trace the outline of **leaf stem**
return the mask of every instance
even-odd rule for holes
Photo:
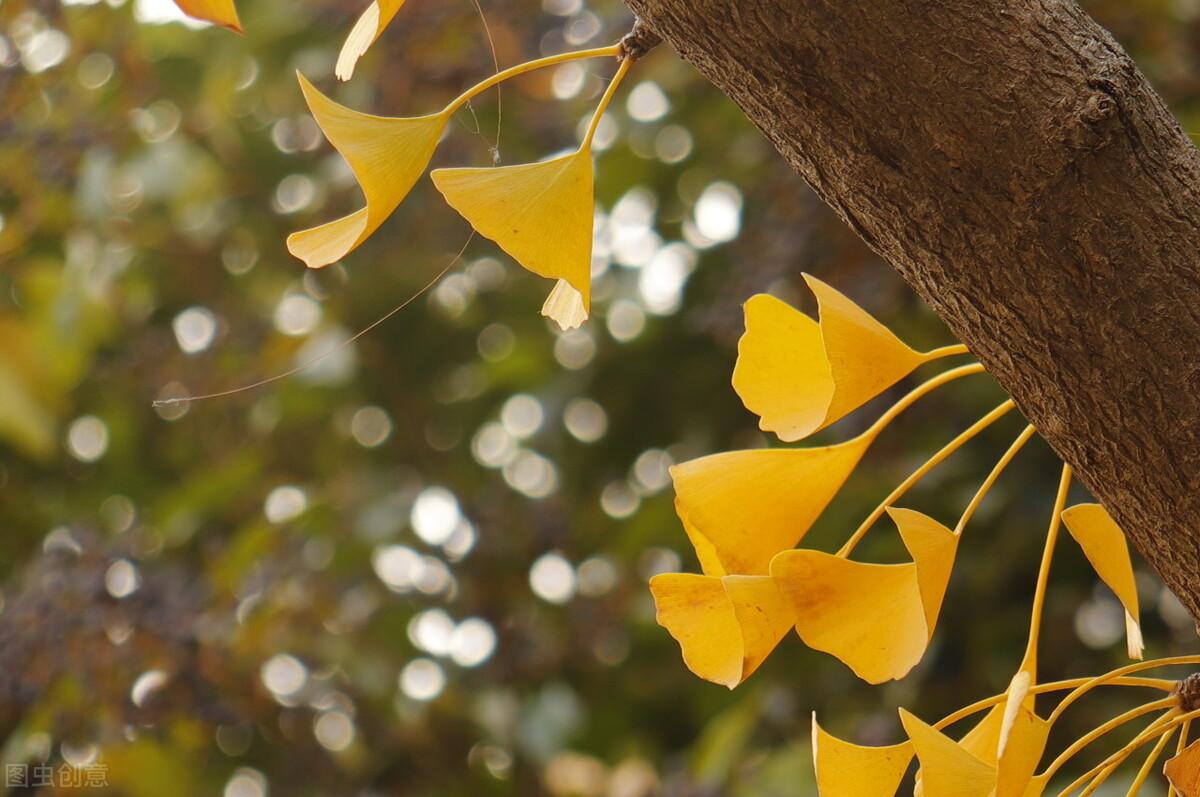
[[[1036,678],[1037,648],[1051,563],[1061,522],[1061,515],[1065,506],[1072,477],[1072,467],[1064,463],[1039,569],[1032,606],[1030,628],[1026,652],[1020,669],[1027,671]]]
[[[621,59],[618,69],[609,83],[590,121],[585,135],[580,147],[580,151],[589,150],[603,115],[607,109],[615,93],[628,71],[633,62],[632,58],[626,57]]]
[[[957,710],[936,723],[934,728],[941,730],[982,711],[1005,701],[1007,697],[1007,692],[981,700]],[[1172,692],[1178,683],[1174,680],[1132,677],[1116,677],[1106,681],[1104,685],[1149,688],[1165,692]],[[1032,687],[1029,691],[1030,696],[1072,689],[1095,679],[1076,678],[1042,684]]]
[[[1190,728],[1191,720],[1189,719],[1182,723],[1176,746],[1176,755],[1181,754],[1187,746],[1187,740]],[[1176,791],[1173,784],[1169,784],[1168,791],[1166,797],[1176,797]]]
[[[1155,764],[1159,759],[1166,744],[1170,740],[1171,733],[1167,732],[1161,736],[1158,742],[1147,757],[1138,773],[1126,794],[1126,797],[1136,797],[1140,791],[1141,786],[1143,785],[1149,776]]]
[[[1180,715],[1177,709],[1173,709],[1155,720],[1138,734],[1128,743],[1070,783],[1066,788],[1059,792],[1059,797],[1063,797],[1113,765],[1118,766],[1139,747],[1152,740],[1164,735],[1169,736],[1175,728],[1188,723],[1200,714],[1200,710]]]
[[[522,63],[493,74],[466,90],[444,108],[441,114],[448,117],[457,111],[472,98],[496,85],[519,75],[539,69],[571,61],[597,57],[616,57],[620,52],[618,44],[608,46],[558,54],[537,59]]]
[[[861,540],[878,519],[882,516],[888,507],[892,505],[934,468],[970,440],[1014,408],[1014,402],[1010,399],[999,405],[962,432],[934,454],[912,473],[885,497],[865,519],[839,550],[837,556],[844,558],[850,555]]]
[[[1148,703],[1125,712],[1095,728],[1075,741],[1056,758],[1039,777],[1049,780],[1061,767],[1088,745],[1113,730],[1146,714],[1163,709],[1173,710],[1177,705],[1177,699],[1172,696]],[[1066,789],[1063,793],[1068,793],[1091,777],[1094,772]]]
[[[955,528],[955,533],[961,534],[992,487],[1011,461],[1024,446],[1037,430],[1031,425],[1027,425],[1002,456],[977,491],[961,516]]]
[[[964,354],[968,354],[969,350],[967,346],[962,344],[954,344],[933,349],[925,353],[926,360],[929,361],[946,357]]]
[[[876,436],[893,420],[906,409],[918,400],[938,387],[963,377],[984,372],[983,364],[973,363],[942,372],[916,387],[890,407],[881,417],[864,432],[859,437],[869,439]]]
[[[1051,713],[1048,722],[1052,724],[1058,719],[1067,708],[1087,692],[1095,688],[1136,672],[1163,667],[1200,664],[1200,655],[1185,655],[1154,660],[1138,662],[1121,667],[1104,674],[1090,678],[1066,696]]]

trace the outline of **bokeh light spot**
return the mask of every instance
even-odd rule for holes
[[[529,575],[529,583],[535,595],[550,603],[561,604],[565,603],[573,597],[576,587],[575,570],[561,554],[551,552],[543,555],[533,563]]]
[[[82,462],[89,463],[96,462],[105,455],[109,445],[109,431],[107,425],[96,416],[88,415],[76,419],[70,424],[67,434],[67,447],[70,454],[76,459]]]

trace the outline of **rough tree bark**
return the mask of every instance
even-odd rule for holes
[[[642,21],[734,100],[827,203],[916,289],[1014,397],[1019,407],[1131,536],[1137,548],[1198,619],[1200,615],[1200,154],[1120,45],[1070,0],[626,0]]]

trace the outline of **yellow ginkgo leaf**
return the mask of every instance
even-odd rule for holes
[[[771,578],[764,576],[729,576],[722,578],[689,574],[669,573],[655,576],[649,583],[657,608],[657,622],[679,642],[685,663],[697,676],[732,689],[749,677],[767,657],[792,625],[790,610]]]
[[[921,364],[944,355],[946,350],[923,353],[913,350],[845,296],[814,277],[804,276],[819,301],[819,323],[770,295],[758,294],[745,303],[745,331],[739,343],[732,385],[749,410],[760,416],[760,427],[786,441],[797,441],[839,420],[906,376]]]
[[[449,204],[481,234],[494,241],[526,269],[541,276],[559,280],[542,311],[565,329],[577,325],[590,311],[590,282],[594,208],[592,155],[586,148],[544,162],[501,167],[436,169],[431,174],[434,183]]]
[[[766,575],[773,555],[796,545],[846,481],[874,437],[864,435],[844,443],[822,448],[745,450],[715,454],[672,466],[670,470],[676,493],[676,509],[696,549],[706,575],[743,574]]]
[[[820,797],[893,797],[914,755],[912,742],[908,741],[896,745],[880,747],[859,746],[842,740],[825,732],[818,724],[814,712],[812,726],[812,743],[817,790]]]
[[[959,536],[934,519],[917,511],[893,507],[889,507],[886,512],[896,525],[906,547],[912,556],[916,568],[918,585],[929,637],[933,634],[955,561]]]
[[[389,217],[423,173],[439,140],[446,118],[443,113],[411,118],[380,117],[357,112],[335,103],[319,91],[301,74],[299,80],[311,112],[327,138],[345,159],[355,175],[366,199],[366,207],[332,222],[291,234],[287,241],[289,251],[312,268],[319,268],[337,261],[360,245]]]
[[[958,742],[958,746],[975,758],[996,768],[995,797],[1037,797],[1045,787],[1047,781],[1034,777],[1033,773],[1044,751],[1050,725],[1033,712],[1032,697],[1029,693],[1033,683],[1032,674],[1022,669],[1013,679],[1005,695],[1005,700],[992,707],[980,722]],[[926,793],[917,797],[932,797]]]
[[[236,8],[233,0],[175,0],[177,6],[188,16],[215,24],[222,27],[241,33],[242,29]]]
[[[1139,604],[1135,578],[1125,535],[1102,505],[1094,503],[1071,506],[1062,513],[1062,518],[1071,535],[1080,546],[1099,577],[1114,593],[1125,609],[1128,655],[1135,659],[1142,659],[1143,643],[1139,620]]]
[[[1200,739],[1188,745],[1184,750],[1166,762],[1163,771],[1169,782],[1182,797],[1200,797]]]
[[[335,68],[335,74],[341,80],[346,81],[351,78],[357,61],[378,38],[404,4],[405,0],[374,0],[360,16],[348,35],[339,54]]]
[[[847,665],[862,679],[874,684],[903,677],[920,661],[930,641],[951,572],[959,537],[936,521],[912,510],[888,509],[914,561],[901,564],[874,564],[858,562],[812,550],[786,550],[773,557],[769,570],[792,605],[798,634],[809,647],[831,654]]]
[[[996,768],[976,756],[942,733],[905,710],[900,708],[901,722],[910,739],[920,764],[919,776],[924,797],[991,797],[996,784]]]
[[[1044,752],[1051,724],[1037,716],[1033,709],[1033,699],[1029,692],[1033,684],[1033,678],[1030,672],[1021,670],[1013,679],[1007,692],[1001,715],[1001,727],[996,747],[995,760],[997,771],[996,797],[1027,797],[1034,772]]]

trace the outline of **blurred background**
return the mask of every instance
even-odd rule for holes
[[[667,466],[715,450],[768,444],[729,386],[744,299],[768,290],[812,313],[801,270],[831,282],[921,349],[951,341],[941,324],[795,177],[733,105],[662,46],[635,67],[599,131],[594,317],[579,331],[557,333],[537,313],[550,284],[523,271],[479,237],[432,291],[353,344],[334,348],[422,288],[461,249],[470,231],[424,179],[386,226],[343,263],[313,272],[285,252],[285,235],[361,206],[354,179],[308,115],[294,76],[297,69],[350,107],[391,116],[429,112],[492,71],[489,32],[501,67],[553,52],[615,42],[632,21],[615,0],[482,0],[482,14],[469,0],[411,0],[345,85],[335,84],[331,68],[360,3],[242,1],[246,37],[183,21],[167,0],[0,1],[0,755],[7,766],[104,766],[108,793],[126,795],[343,795],[620,797],[811,795],[810,711],[833,733],[871,744],[897,740],[897,704],[930,719],[1003,689],[1019,661],[1058,464],[1040,441],[1026,448],[970,527],[931,654],[905,681],[873,689],[791,636],[736,693],[695,679],[655,617],[646,582],[655,572],[699,569],[673,511]],[[506,84],[459,114],[433,165],[529,162],[573,144],[615,64],[606,60],[565,65]],[[936,448],[1005,397],[989,379],[975,377],[920,402],[882,437],[805,544],[835,547],[889,489]],[[1096,0],[1085,4],[1132,52],[1189,128],[1200,131],[1200,1]],[[1044,680],[1102,672],[1124,662],[1122,612],[1071,542],[1060,545],[1041,659]],[[1023,421],[1013,415],[939,469],[905,502],[951,524]],[[1148,571],[1140,581],[1149,655],[1196,651],[1194,623]],[[1114,692],[1090,699],[1064,717],[1052,745],[1079,734],[1140,697]],[[287,370],[334,349],[303,374],[222,399],[153,407],[151,402],[237,387]],[[860,551],[878,562],[901,555],[896,534],[884,523]],[[879,402],[821,435],[843,440],[878,414]],[[7,794],[73,792],[73,788],[6,783]]]

